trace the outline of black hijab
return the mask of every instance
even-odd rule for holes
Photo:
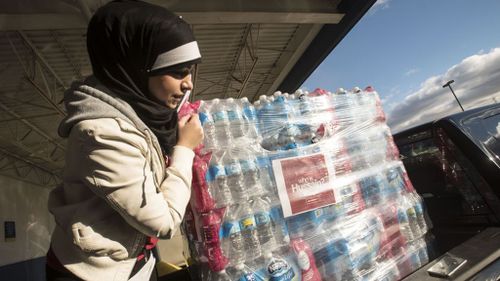
[[[170,109],[150,92],[148,88],[148,77],[156,75],[160,75],[166,70],[189,64],[198,63],[201,57],[192,32],[188,24],[178,16],[161,7],[140,1],[126,0],[121,0],[108,3],[97,10],[90,21],[87,32],[87,47],[94,75],[107,88],[131,105],[139,117],[152,131],[156,136],[164,152],[170,154],[177,140],[177,114],[175,109]]]

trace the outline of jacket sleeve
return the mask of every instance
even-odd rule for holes
[[[90,120],[81,122],[73,129],[70,137],[79,139],[81,150],[77,161],[81,162],[81,178],[96,194],[104,199],[132,226],[146,235],[167,239],[173,236],[174,231],[181,222],[190,197],[190,188],[192,176],[191,170],[194,154],[192,150],[184,147],[175,146],[171,166],[167,170],[167,175],[158,188],[155,183],[154,175],[150,165],[150,153],[156,153],[155,149],[151,150],[145,137],[137,131],[121,129],[116,120],[107,117],[106,119]]]

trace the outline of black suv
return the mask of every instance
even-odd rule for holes
[[[493,104],[446,117],[399,133],[392,136],[400,151],[400,155],[415,189],[423,198],[433,225],[432,233],[435,237],[435,250],[438,256],[448,252],[466,259],[465,263],[453,273],[454,278],[465,280],[473,276],[488,264],[496,269],[498,275],[500,251],[500,193],[500,104]],[[406,279],[413,280],[436,280],[426,271],[440,259],[437,259]]]

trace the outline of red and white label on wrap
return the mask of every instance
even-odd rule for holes
[[[304,156],[298,156],[287,158],[273,160],[273,168],[279,195],[284,215],[284,217],[288,217],[316,209],[336,203],[336,198],[332,183],[334,179],[335,173],[333,165],[327,159],[324,154],[320,153]]]

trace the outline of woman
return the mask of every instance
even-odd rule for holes
[[[110,2],[96,11],[89,24],[87,35],[87,47],[94,74],[82,83],[75,83],[65,94],[65,103],[68,115],[59,126],[59,135],[68,138],[66,161],[63,183],[50,193],[49,210],[54,216],[56,224],[47,258],[47,280],[155,280],[154,259],[149,250],[154,246],[156,238],[169,239],[182,220],[190,196],[191,168],[194,155],[192,149],[201,143],[203,134],[197,114],[177,121],[176,109],[186,91],[192,89],[190,70],[201,58],[198,47],[188,24],[179,17],[158,6],[131,0]],[[165,155],[169,160],[169,167],[165,162]]]

